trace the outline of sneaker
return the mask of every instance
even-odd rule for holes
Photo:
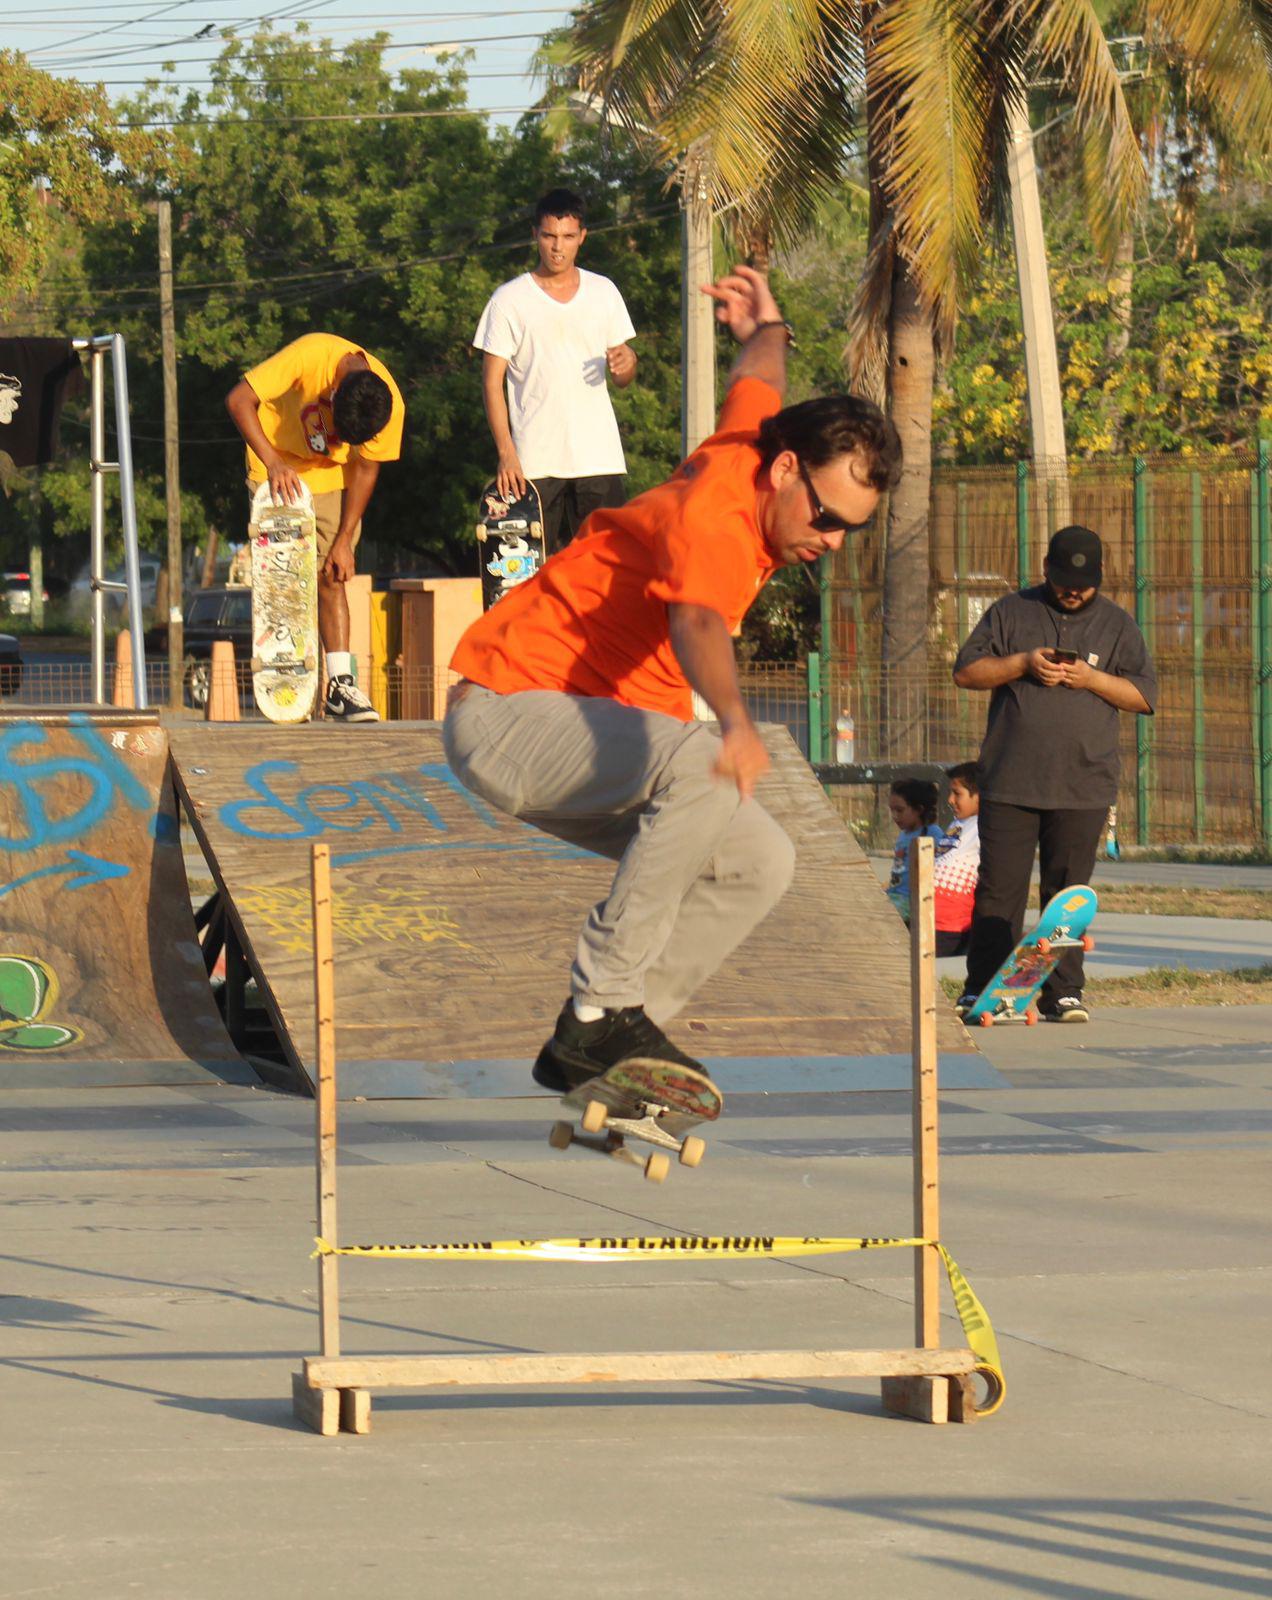
[[[325,715],[329,718],[350,722],[379,721],[379,715],[351,676],[341,676],[329,679],[325,701]]]
[[[1040,1008],[1040,1013],[1045,1021],[1060,1023],[1087,1023],[1089,1019],[1089,1012],[1079,996],[1062,996],[1053,1007]]]
[[[531,1072],[535,1082],[562,1095],[624,1060],[639,1057],[670,1061],[706,1075],[703,1065],[678,1049],[639,1006],[606,1010],[601,1018],[587,1023],[579,1020],[571,1001],[567,1001],[559,1016],[553,1036],[544,1044]]]
[[[957,1001],[954,1007],[955,1015],[961,1019],[965,1017],[975,1005],[979,998],[978,994],[966,991]]]

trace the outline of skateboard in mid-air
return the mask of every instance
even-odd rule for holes
[[[493,479],[485,487],[479,501],[479,518],[475,529],[480,554],[483,610],[487,610],[508,592],[534,575],[546,558],[540,497],[534,484],[526,479],[524,493],[518,498],[509,498],[500,494]]]
[[[717,1120],[723,1109],[723,1095],[709,1078],[694,1070],[667,1061],[635,1057],[588,1081],[562,1098],[562,1104],[579,1115],[580,1133],[572,1121],[558,1120],[549,1131],[549,1144],[560,1150],[575,1144],[621,1157],[643,1167],[645,1179],[661,1184],[671,1170],[667,1150],[676,1154],[681,1165],[695,1168],[706,1153],[705,1141],[689,1132],[694,1127]],[[643,1160],[624,1146],[628,1138],[660,1147]]]
[[[963,1019],[967,1023],[987,1027],[999,1022],[1023,1022],[1031,1026],[1039,1020],[1035,1001],[1044,983],[1054,971],[1065,951],[1078,946],[1089,951],[1095,942],[1087,930],[1099,905],[1096,894],[1089,886],[1075,885],[1058,892],[1047,904],[1036,927],[1019,942]]]
[[[298,723],[311,717],[319,685],[319,648],[317,602],[317,534],[312,495],[302,482],[302,496],[296,503],[275,502],[268,482],[261,484],[253,496],[249,534],[252,584],[252,670],[255,701],[263,715],[274,723]]]

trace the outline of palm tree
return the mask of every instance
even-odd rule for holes
[[[849,364],[854,387],[885,399],[903,442],[906,469],[887,509],[882,660],[892,699],[887,723],[893,752],[904,750],[926,674],[932,395],[937,364],[954,340],[960,293],[1004,217],[1008,132],[1034,78],[1046,78],[1070,102],[1094,235],[1112,263],[1127,222],[1146,198],[1147,172],[1095,0],[592,0],[544,53],[550,79],[601,94],[622,120],[651,129],[659,154],[671,165],[694,144],[716,209],[732,218],[741,243],[794,244],[826,194],[844,180],[863,131],[871,193],[870,246],[853,319]],[[1255,153],[1272,155],[1272,0],[1134,0],[1134,15],[1148,41],[1188,63],[1199,92],[1227,119],[1233,138]]]

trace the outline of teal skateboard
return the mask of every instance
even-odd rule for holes
[[[670,1171],[670,1157],[664,1151],[674,1152],[682,1166],[697,1167],[706,1153],[705,1142],[688,1131],[700,1124],[717,1120],[723,1108],[723,1096],[711,1080],[699,1072],[665,1061],[637,1057],[627,1060],[562,1097],[562,1105],[579,1114],[580,1132],[571,1121],[558,1120],[549,1132],[549,1144],[561,1150],[575,1144],[642,1165],[647,1181],[662,1183]],[[643,1160],[624,1146],[628,1138],[660,1147]]]
[[[1078,946],[1089,951],[1095,942],[1087,930],[1099,905],[1096,894],[1089,886],[1077,885],[1064,889],[1049,900],[1035,929],[1021,939],[964,1018],[965,1023],[988,1027],[998,1022],[1021,1022],[1031,1026],[1038,1021],[1036,998],[1066,950]]]

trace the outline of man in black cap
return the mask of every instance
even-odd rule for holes
[[[955,1009],[963,1016],[1021,936],[1035,851],[1040,855],[1040,905],[1065,887],[1090,880],[1104,819],[1117,794],[1119,762],[1118,711],[1152,715],[1155,707],[1156,676],[1143,638],[1131,614],[1098,593],[1102,578],[1102,544],[1096,532],[1071,525],[1054,533],[1046,553],[1044,584],[1003,597],[986,612],[959,652],[952,675],[959,688],[992,691],[985,737],[981,751],[980,864],[967,962],[966,990]],[[1042,990],[1038,1009],[1049,1021],[1084,1022],[1082,951],[1068,950]]]

